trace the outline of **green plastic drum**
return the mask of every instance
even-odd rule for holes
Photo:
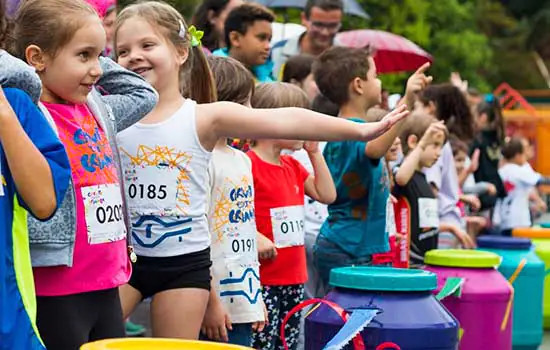
[[[539,227],[532,227],[534,228],[513,229],[513,236],[518,237],[530,238],[535,246],[535,251],[538,257],[544,262],[545,266],[544,298],[543,311],[543,315],[544,319],[543,324],[545,329],[550,329],[550,278],[548,278],[550,271],[550,229],[547,229]]]

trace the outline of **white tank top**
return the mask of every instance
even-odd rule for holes
[[[138,123],[119,133],[117,137],[123,168],[124,180],[132,226],[132,240],[137,255],[152,257],[164,257],[182,255],[206,249],[211,244],[206,213],[208,170],[211,154],[201,146],[196,130],[196,102],[187,99],[180,109],[169,119],[157,124],[148,124]]]

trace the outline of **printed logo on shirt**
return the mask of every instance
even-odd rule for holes
[[[75,129],[74,133],[62,128],[60,130],[60,137],[65,146],[67,152],[71,163],[71,168],[77,184],[104,183],[118,183],[118,178],[113,160],[113,154],[109,142],[103,133],[99,128],[93,116],[86,116],[80,120],[80,128]]]
[[[227,177],[221,187],[216,188],[216,192],[213,210],[212,209],[213,235],[217,242],[223,243],[225,238],[235,241],[239,239],[243,224],[250,224],[254,223],[254,196],[253,185],[247,176],[243,176],[239,182],[235,183]],[[253,237],[247,237],[243,243],[233,244],[232,250],[236,253],[255,250]]]
[[[96,125],[91,132],[81,129],[77,129],[73,136],[74,144],[80,148],[82,152],[81,154],[80,161],[83,168],[88,172],[93,173],[97,170],[103,170],[103,169],[113,165],[113,161],[112,152],[108,146],[108,142],[101,134],[98,127]]]
[[[256,263],[248,266],[238,263],[228,263],[229,277],[220,280],[220,297],[227,303],[238,309],[244,303],[253,305],[257,303],[261,294],[261,287],[259,273],[259,265]]]
[[[507,193],[508,193],[512,192],[515,188],[516,187],[512,182],[508,181],[504,181],[504,186]]]

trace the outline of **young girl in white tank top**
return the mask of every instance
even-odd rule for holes
[[[389,115],[380,123],[358,124],[300,109],[254,110],[237,104],[224,102],[214,103],[216,96],[211,74],[200,44],[200,36],[195,28],[188,28],[180,14],[167,4],[152,1],[131,5],[122,11],[117,21],[115,36],[115,51],[119,64],[141,75],[152,84],[159,93],[159,102],[156,108],[138,124],[118,136],[124,167],[124,177],[133,227],[132,237],[138,257],[129,284],[120,288],[124,316],[129,315],[141,299],[152,296],[153,336],[197,339],[209,299],[210,275],[209,231],[206,219],[206,177],[212,150],[220,137],[297,139],[312,140],[372,139],[378,136],[407,114],[402,108]],[[302,125],[315,125],[315,128],[303,128]],[[183,90],[190,99],[182,97]]]

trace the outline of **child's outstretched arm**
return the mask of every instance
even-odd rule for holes
[[[365,154],[372,159],[380,159],[386,154],[391,147],[394,141],[400,134],[403,122],[401,122],[396,124],[383,135],[376,139],[368,143],[365,150]],[[413,109],[416,96],[422,90],[432,81],[432,77],[425,76],[425,73],[429,68],[431,64],[427,63],[422,66],[408,79],[405,97],[408,108]]]
[[[41,81],[33,68],[24,62],[12,56],[4,50],[0,50],[0,86],[15,88],[25,91],[31,98],[35,104],[39,101],[41,94]]]
[[[337,194],[335,186],[330,171],[322,154],[319,149],[317,142],[306,142],[304,148],[307,152],[313,168],[313,175],[309,176],[305,183],[305,192],[308,196],[317,201],[324,204],[330,204],[336,200]]]
[[[197,105],[197,112],[200,116],[197,120],[197,128],[201,144],[208,149],[213,148],[217,140],[221,137],[234,137],[246,139],[264,139],[264,138],[313,141],[369,140],[379,136],[408,115],[405,106],[399,107],[383,118],[380,122],[372,123],[358,123],[322,114],[305,109],[298,108],[254,109],[228,102],[220,102],[211,104]]]
[[[23,92],[16,90],[9,91],[10,101],[0,86],[0,141],[5,154],[8,165],[16,186],[17,191],[26,206],[37,219],[45,220],[51,217],[62,199],[69,184],[70,174],[70,167],[65,149],[39,110]],[[18,110],[18,115],[13,111]]]
[[[100,61],[103,74],[97,84],[102,95],[104,101],[112,110],[115,117],[117,132],[121,131],[136,123],[148,114],[155,107],[158,100],[158,95],[151,85],[145,81],[142,77],[122,67],[112,60],[104,57],[100,57]]]

